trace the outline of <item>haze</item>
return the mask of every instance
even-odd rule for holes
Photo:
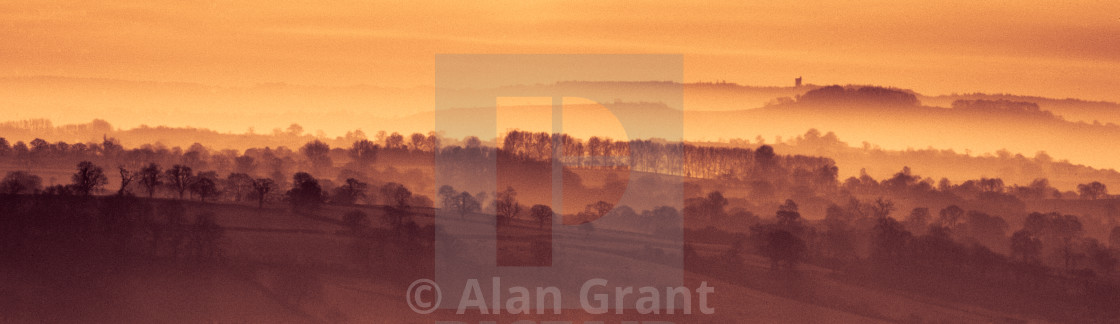
[[[930,94],[957,92],[1008,92],[1117,101],[1115,76],[1120,69],[1119,3],[1112,1],[1069,1],[1058,3],[1032,3],[1016,1],[911,3],[859,0],[823,2],[737,1],[693,3],[597,1],[524,3],[504,0],[478,7],[436,1],[407,6],[384,2],[334,2],[329,6],[313,3],[286,4],[212,1],[192,3],[156,1],[141,4],[118,2],[8,1],[0,6],[0,74],[8,76],[60,76],[241,86],[274,82],[328,86],[363,84],[403,87],[431,85],[436,53],[684,53],[686,82],[725,80],[748,84],[784,85],[799,74],[818,84],[891,84]]]

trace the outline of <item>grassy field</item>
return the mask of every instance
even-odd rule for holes
[[[293,212],[288,206],[268,205],[260,210],[252,203],[214,203],[186,202],[183,207],[186,216],[210,212],[224,229],[220,262],[185,266],[168,260],[108,271],[101,265],[90,266],[91,271],[63,271],[58,275],[49,274],[50,269],[80,269],[89,265],[58,260],[38,261],[36,268],[20,269],[5,268],[0,286],[0,322],[47,322],[316,323],[432,323],[435,319],[464,321],[533,319],[606,320],[634,319],[635,315],[590,316],[581,310],[567,310],[563,316],[457,315],[444,310],[431,315],[415,315],[405,303],[405,289],[415,279],[433,277],[432,225],[436,225],[435,209],[412,209],[407,213],[420,232],[410,236],[392,228],[389,221],[390,210],[383,206],[326,206],[310,212]],[[713,264],[686,264],[684,283],[695,288],[703,281],[716,288],[712,301],[716,314],[689,317],[651,316],[637,318],[682,323],[784,322],[821,322],[1008,323],[1041,321],[1028,315],[1015,315],[1014,307],[996,308],[975,304],[952,302],[953,298],[931,297],[869,283],[806,263],[794,275],[771,272],[768,259],[745,253],[740,267],[729,268]],[[579,261],[556,266],[611,269],[619,280],[644,269],[666,266],[641,255],[643,250],[667,248],[679,243],[646,234],[596,228],[593,234],[577,226],[556,225],[554,237],[569,238],[555,250]],[[460,237],[458,254],[465,259],[483,260],[495,257],[491,215],[471,214],[463,218],[451,217],[439,220],[440,226],[456,226],[476,234]],[[531,220],[519,219],[502,228],[505,249],[498,253],[515,261],[530,259],[531,242],[550,235]],[[356,235],[343,223],[344,214],[358,209],[370,218],[364,235]],[[718,260],[729,245],[697,243],[691,245],[704,260]],[[973,294],[972,298],[999,298],[1000,291],[960,287],[962,294]]]

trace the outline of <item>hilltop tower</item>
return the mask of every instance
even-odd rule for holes
[[[801,87],[802,85],[802,76],[801,78],[800,76],[795,79],[795,87]]]

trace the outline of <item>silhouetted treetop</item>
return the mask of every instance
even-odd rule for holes
[[[72,183],[73,189],[77,194],[84,195],[89,195],[100,190],[108,181],[102,168],[88,161],[83,161],[78,164],[76,173],[72,175]]]
[[[899,89],[887,88],[870,86],[862,87],[847,87],[836,85],[832,85],[809,91],[797,98],[797,103],[816,104],[844,104],[867,105],[894,106],[918,106],[920,102],[915,94]]]
[[[1054,117],[1053,112],[1042,110],[1038,104],[1032,102],[1012,101],[1003,99],[997,100],[986,100],[980,99],[978,100],[956,100],[950,105],[954,109],[981,112],[1006,112],[1030,115],[1036,115],[1048,117]]]

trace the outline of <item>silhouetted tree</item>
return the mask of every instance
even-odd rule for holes
[[[152,198],[156,189],[163,184],[161,177],[162,171],[158,164],[152,163],[142,168],[139,172],[139,183],[145,187],[149,195],[149,198]]]
[[[42,190],[42,181],[40,177],[24,171],[12,171],[7,173],[3,180],[0,183],[0,193],[16,195],[23,193],[35,193]]]
[[[787,199],[779,208],[776,214],[777,224],[780,227],[784,230],[796,235],[802,233],[804,229],[803,218],[802,220],[798,205],[793,200]]]
[[[939,213],[939,217],[936,223],[936,225],[952,230],[956,229],[963,221],[963,217],[966,211],[955,205],[951,205],[943,209]]]
[[[498,192],[493,204],[498,223],[501,224],[511,221],[521,211],[521,207],[516,198],[517,192],[512,187],[508,187],[505,190]]]
[[[101,189],[108,181],[101,167],[95,165],[91,162],[87,161],[83,161],[78,164],[76,173],[72,177],[72,184],[76,194],[87,196]]]
[[[404,143],[404,137],[400,134],[395,132],[385,139],[385,144],[387,149],[403,149],[405,144]]]
[[[346,183],[335,189],[335,193],[332,197],[332,202],[340,204],[351,205],[361,198],[365,198],[365,192],[368,186],[369,185],[354,178],[347,178]]]
[[[193,195],[198,195],[200,201],[204,201],[208,198],[216,196],[218,192],[216,183],[212,176],[196,176],[194,180],[189,184],[189,189]]]
[[[359,168],[366,168],[373,164],[376,160],[380,147],[373,142],[368,140],[360,140],[354,142],[351,147],[347,152],[350,157]]]
[[[593,215],[592,217],[596,219],[600,218],[608,214],[614,208],[613,204],[602,201],[597,201],[597,202],[590,204],[586,206],[586,210]]]
[[[235,172],[244,174],[249,175],[253,174],[257,168],[257,164],[255,160],[252,156],[243,155],[234,159],[235,168]]]
[[[1044,178],[1038,178],[1040,179],[1035,179],[1027,186],[1016,186],[1012,188],[1012,192],[1018,197],[1023,200],[1038,200],[1052,198],[1056,196],[1060,196],[1060,192],[1056,189],[1050,186],[1048,179]]]
[[[871,205],[871,209],[873,217],[878,218],[884,218],[889,217],[890,213],[894,211],[895,209],[894,203],[891,200],[880,197],[876,199],[875,203]]]
[[[433,152],[437,152],[441,146],[441,141],[437,133],[433,132],[429,132],[427,137],[425,141],[426,149]]]
[[[423,134],[419,133],[414,133],[410,135],[410,141],[409,145],[412,150],[416,151],[425,149],[425,144],[426,138]]]
[[[316,209],[323,200],[323,192],[317,179],[305,172],[299,172],[293,175],[293,187],[287,193],[288,198],[293,208],[297,210],[304,209]]]
[[[253,188],[257,195],[258,203],[259,201],[258,208],[263,208],[263,204],[266,198],[267,198],[267,194],[274,190],[277,186],[273,180],[268,178],[259,178],[254,180],[252,184]]]
[[[330,156],[330,146],[318,140],[314,140],[305,144],[305,145],[300,148],[300,153],[306,156],[312,164],[312,167],[316,170],[323,170],[332,166],[332,162]]]
[[[1089,239],[1085,244],[1085,253],[1092,265],[1099,271],[1109,276],[1114,271],[1118,261],[1113,250],[1101,244],[1095,239]]]
[[[187,166],[177,164],[165,171],[165,176],[167,180],[167,184],[173,189],[177,191],[179,199],[183,199],[183,195],[189,188],[191,181],[193,178],[193,170]]]
[[[464,191],[454,197],[451,203],[452,203],[451,207],[459,213],[461,218],[465,218],[466,214],[479,211],[481,208],[481,203],[468,193]]]
[[[287,134],[290,136],[300,136],[304,133],[304,128],[300,125],[296,123],[292,123],[287,129]]]
[[[855,248],[855,240],[853,232],[850,228],[851,223],[856,218],[848,210],[838,205],[832,204],[826,210],[826,215],[823,223],[826,227],[824,235],[826,253],[834,258],[845,259],[850,259],[856,257]]]
[[[758,167],[762,170],[768,170],[776,164],[776,155],[773,148],[768,145],[763,145],[755,150],[754,160]]]
[[[389,182],[381,187],[380,192],[386,205],[392,206],[403,209],[408,207],[412,194],[405,186],[394,182]]]
[[[1070,215],[1062,215],[1056,212],[1047,213],[1045,214],[1036,212],[1028,215],[1024,222],[1023,229],[1035,235],[1040,235],[1047,246],[1053,247],[1047,249],[1052,251],[1062,260],[1066,270],[1072,270],[1074,263],[1078,257],[1078,254],[1074,247],[1075,241],[1083,234],[1083,227],[1081,222],[1076,216]]]
[[[245,199],[247,195],[252,189],[253,178],[245,173],[230,173],[225,180],[226,184],[225,185],[227,192],[231,192],[234,196],[234,201],[241,201]]]
[[[856,105],[895,106],[917,106],[920,102],[915,94],[902,90],[872,86],[858,87],[833,85],[811,90],[797,97],[797,102],[801,104],[817,105],[818,104],[831,105],[835,104]]]
[[[727,215],[725,208],[728,203],[727,199],[718,191],[713,191],[705,197],[689,198],[685,203],[684,214],[696,219],[705,219],[714,223],[724,221]]]
[[[448,185],[444,185],[439,188],[438,195],[444,210],[451,210],[452,206],[454,203],[454,199],[456,199],[458,194],[456,190],[452,186]]]
[[[1078,192],[1081,198],[1084,199],[1094,200],[1104,198],[1108,196],[1107,186],[1097,181],[1095,181],[1088,184],[1080,184],[1077,186]]]
[[[919,235],[924,233],[928,228],[931,218],[932,218],[928,208],[922,207],[914,208],[904,221],[905,228],[912,233]]]
[[[806,251],[806,246],[804,241],[788,231],[780,229],[774,229],[765,233],[765,238],[764,243],[760,250],[771,260],[771,270],[779,270],[784,262],[788,271],[793,271],[798,263],[802,260]]]
[[[904,229],[903,226],[894,219],[890,217],[882,217],[877,219],[874,229],[871,257],[877,261],[891,263],[901,261],[905,256],[906,249],[912,234]]]
[[[123,166],[118,166],[120,176],[121,180],[120,188],[118,190],[117,195],[122,196],[126,194],[128,185],[138,176],[138,172],[129,171]]]
[[[1004,191],[1004,183],[1002,179],[996,178],[981,178],[978,182],[977,186],[981,192],[995,193],[999,193]]]
[[[468,137],[464,139],[464,144],[465,148],[472,149],[477,149],[481,147],[482,143],[480,139],[476,136],[468,136]]]
[[[1011,237],[1011,256],[1025,263],[1037,263],[1040,259],[1042,248],[1042,243],[1038,238],[1033,236],[1030,232],[1024,229],[1015,232]]]
[[[977,211],[968,211],[965,226],[969,236],[988,246],[1000,246],[999,242],[1006,242],[1006,232],[1009,226],[1001,217],[993,216]]]
[[[553,216],[553,212],[550,207],[545,205],[538,204],[530,207],[530,213],[532,217],[538,221],[539,227],[543,229],[544,225],[551,222]]]

